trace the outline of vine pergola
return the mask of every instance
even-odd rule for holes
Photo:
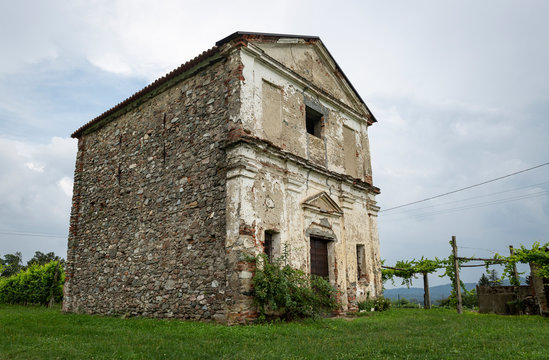
[[[424,309],[431,309],[431,303],[428,280],[428,275],[440,269],[446,270],[440,277],[448,276],[451,280],[453,289],[452,293],[456,296],[457,302],[457,312],[462,314],[462,301],[461,292],[462,288],[466,291],[464,284],[460,279],[460,268],[485,266],[487,268],[491,265],[499,264],[504,266],[504,271],[502,277],[509,277],[511,285],[520,285],[516,264],[519,263],[528,263],[535,264],[536,268],[536,275],[542,277],[549,277],[549,242],[542,245],[538,242],[534,243],[530,250],[521,245],[517,250],[510,246],[510,256],[503,256],[496,253],[493,258],[458,257],[456,237],[452,236],[450,243],[452,247],[452,254],[446,259],[435,258],[434,260],[422,258],[420,260],[398,261],[394,267],[382,265],[382,276],[384,281],[398,277],[403,279],[403,284],[410,285],[412,279],[417,274],[423,274],[424,290]],[[465,264],[470,261],[481,262],[481,264]]]

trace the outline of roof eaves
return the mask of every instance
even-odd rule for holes
[[[71,138],[78,138],[89,128],[97,124],[111,115],[121,110],[125,107],[154,90],[160,87],[176,77],[184,73],[208,58],[216,54],[219,50],[219,46],[215,46],[183,64],[177,68],[155,81],[126,99],[85,124],[71,134]]]

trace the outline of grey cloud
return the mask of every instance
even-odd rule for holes
[[[0,138],[0,165],[4,170],[0,176],[0,254],[15,251],[22,251],[25,257],[33,255],[36,250],[55,248],[56,253],[64,256],[66,249],[66,242],[60,248],[60,238],[25,236],[14,235],[9,233],[33,233],[50,234],[64,236],[68,231],[68,222],[71,199],[70,194],[66,194],[60,182],[72,179],[74,158],[76,151],[76,143],[73,139],[54,138],[47,144],[36,144]]]
[[[421,101],[417,98],[384,97],[372,99],[384,120],[370,128],[374,175],[374,183],[383,190],[378,199],[382,209],[418,200],[477,183],[548,161],[549,145],[546,140],[549,124],[543,121],[549,114],[546,107],[536,103],[514,112],[506,112],[500,109],[472,107],[457,103],[439,104]],[[463,250],[467,255],[490,256],[494,254],[481,249],[487,249],[505,254],[509,245],[530,245],[535,241],[547,242],[549,230],[545,224],[549,214],[549,165],[520,175],[454,195],[393,211],[379,213],[379,226],[382,254],[390,264],[402,259],[449,256],[449,238],[455,234],[462,246],[473,248]],[[543,192],[545,195],[486,206],[473,207],[474,204]],[[476,281],[480,275],[479,271],[471,271],[464,274],[466,281]],[[517,189],[512,192],[486,197],[486,194]],[[468,206],[460,211],[445,212],[442,210]],[[448,280],[435,278],[435,283]],[[417,209],[435,205],[422,211]],[[447,202],[455,202],[448,205],[440,205]],[[540,183],[537,187],[525,188]],[[463,199],[476,198],[469,201]]]

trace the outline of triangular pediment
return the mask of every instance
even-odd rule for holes
[[[310,208],[323,213],[334,214],[340,215],[344,213],[342,210],[332,198],[325,192],[321,192],[303,201],[302,206],[306,208]]]
[[[315,42],[297,41],[286,42],[283,38],[276,42],[255,42],[254,44],[266,53],[266,54],[320,88],[351,108],[369,118],[371,114],[350,83],[340,70],[328,51],[320,41]]]

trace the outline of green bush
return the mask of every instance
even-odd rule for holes
[[[381,298],[373,299],[368,299],[364,301],[358,303],[358,306],[359,310],[370,311],[371,311],[372,307],[375,311],[383,311],[387,310],[391,307],[391,303],[390,299],[387,299],[383,297],[379,297]]]
[[[287,265],[282,265],[282,259],[278,259],[270,263],[265,255],[259,255],[254,261],[263,264],[256,269],[253,279],[253,296],[259,312],[259,320],[263,321],[269,318],[278,318],[289,320],[298,318],[313,317],[329,312],[338,308],[336,296],[336,291],[326,279],[297,270]]]
[[[416,308],[424,306],[420,304],[419,304],[416,299],[412,299],[412,301],[409,300],[403,297],[397,300],[392,300],[392,305],[399,308]]]
[[[476,289],[472,289],[471,291],[463,291],[462,296],[462,307],[464,308],[473,309],[478,308],[478,297],[476,293]],[[457,299],[455,294],[451,294],[448,298],[440,300],[438,305],[442,307],[451,308],[457,308]]]
[[[62,301],[63,285],[65,278],[63,267],[59,265],[57,261],[52,261],[44,265],[39,265],[35,264],[31,265],[25,270],[9,277],[0,279],[0,303],[21,304],[36,304],[47,305],[50,300],[53,289],[53,295],[56,302]],[[57,280],[54,284],[55,274],[56,270],[58,272],[57,276]]]

